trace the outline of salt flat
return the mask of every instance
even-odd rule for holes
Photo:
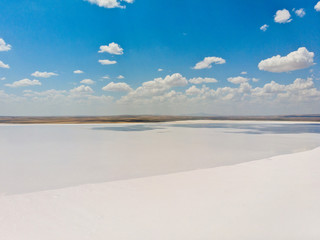
[[[0,125],[0,194],[16,194],[68,187],[77,185],[143,177],[229,165],[260,159],[283,154],[308,150],[320,146],[320,124],[312,123],[300,123],[240,121],[187,121],[185,122],[146,124],[107,124],[85,125]]]
[[[166,175],[96,184],[92,184],[55,190],[0,197],[0,233],[1,239],[10,240],[56,240],[60,239],[77,240],[89,239],[94,240],[112,239],[117,240],[138,240],[145,239],[164,240],[190,240],[199,239],[210,240],[214,239],[233,240],[243,239],[248,240],[316,240],[320,238],[320,147],[314,150],[233,165]]]

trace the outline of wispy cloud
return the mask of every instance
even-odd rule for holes
[[[193,68],[194,69],[200,70],[199,69],[211,68],[213,63],[216,64],[225,64],[226,62],[226,60],[220,57],[205,57],[203,60],[197,63],[196,64]]]
[[[118,63],[116,62],[118,61],[114,61],[105,59],[106,60],[99,60],[97,61],[103,65],[110,65]]]

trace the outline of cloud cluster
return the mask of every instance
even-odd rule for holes
[[[104,45],[100,46],[100,50],[97,52],[101,53],[108,52],[106,53],[117,55],[122,55],[123,53],[123,48],[121,48],[119,44],[113,42],[108,45]]]
[[[6,43],[4,40],[5,39],[0,38],[0,51],[7,51],[11,50],[12,46],[11,45]]]
[[[190,83],[195,84],[211,83],[214,83],[219,82],[214,78],[203,78],[199,77],[197,78],[193,78],[189,80]]]
[[[48,78],[52,76],[58,76],[58,74],[51,72],[41,72],[37,71],[31,74],[31,76],[37,77]]]
[[[263,60],[259,63],[258,68],[261,70],[280,73],[281,72],[287,72],[302,69],[307,68],[314,65],[314,61],[313,60],[314,56],[314,52],[310,52],[304,47],[302,47],[297,50],[290,53],[286,56],[282,57],[279,55],[274,56],[270,58]]]
[[[282,9],[284,10],[278,10],[276,13],[274,17],[274,21],[278,23],[288,23],[292,21],[290,12],[286,9]]]
[[[81,96],[90,94],[94,92],[92,88],[88,86],[82,85],[79,86],[74,88],[70,90],[70,94],[74,95],[75,96]]]
[[[11,84],[5,84],[5,86],[14,88],[19,87],[35,86],[39,86],[42,85],[40,81],[37,80],[23,79],[22,80],[16,81]]]
[[[127,84],[123,82],[116,83],[112,82],[110,82],[110,83],[103,87],[102,90],[106,91],[121,92],[128,92],[132,91],[131,87]]]
[[[306,13],[304,9],[303,8],[299,8],[301,9],[294,10],[295,14],[299,17],[301,17],[301,18],[305,16]]]
[[[249,81],[249,78],[247,78],[240,76],[236,76],[238,77],[229,77],[227,80],[232,83],[235,84],[239,84],[244,83]]]
[[[164,78],[155,78],[154,80],[145,82],[141,86],[136,89],[131,91],[125,96],[120,99],[120,102],[125,103],[125,102],[129,102],[132,100],[141,98],[142,99],[148,98],[153,96],[157,96],[161,95],[167,91],[174,87],[180,87],[185,86],[188,84],[188,80],[179,73],[174,73],[176,74],[168,75]]]
[[[226,60],[220,57],[205,57],[203,60],[197,63],[196,64],[193,68],[194,69],[200,70],[198,69],[212,68],[212,64],[214,63],[215,64],[225,64],[226,62]]]
[[[84,0],[97,5],[100,7],[109,8],[123,8],[127,7],[125,5],[121,5],[121,2],[132,3],[135,1],[133,0]]]

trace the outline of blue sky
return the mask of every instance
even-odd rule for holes
[[[137,0],[133,1],[101,0],[67,0],[63,1],[41,0],[24,0],[18,1],[0,0],[0,37],[4,43],[0,44],[0,61],[6,66],[0,68],[0,115],[97,115],[120,114],[193,114],[199,113],[228,115],[241,114],[254,114],[320,113],[320,86],[319,52],[320,28],[320,4],[315,1],[200,1],[157,1]],[[224,63],[212,59],[212,63],[199,69],[193,68],[206,57],[212,57],[224,60]],[[116,53],[109,50],[99,53],[100,46],[110,47],[109,43],[114,43],[117,49],[123,49],[123,53]],[[105,65],[99,64],[99,60],[117,61],[115,64]],[[198,84],[194,84],[193,78],[201,78]],[[264,24],[268,25],[264,32],[261,28]],[[75,70],[82,70],[81,74],[74,73]],[[43,77],[47,73],[56,75]],[[30,76],[37,71],[41,73]],[[92,80],[82,82],[85,78]],[[272,58],[278,55],[280,59]],[[119,74],[125,78],[119,79]]]

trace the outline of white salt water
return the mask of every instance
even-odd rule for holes
[[[0,125],[0,194],[7,195],[75,186],[83,184],[94,183],[149,176],[242,163],[278,155],[308,150],[320,146],[320,124],[306,123],[256,122],[239,122],[189,121],[187,122],[136,124],[106,124],[84,125]]]

